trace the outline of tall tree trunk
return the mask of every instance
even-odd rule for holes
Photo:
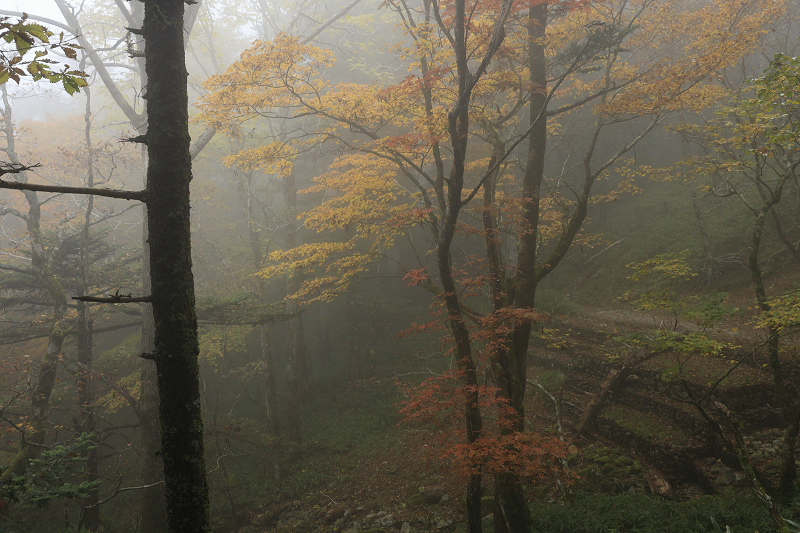
[[[78,401],[80,412],[80,432],[88,435],[95,434],[96,426],[94,411],[94,397],[91,374],[92,360],[92,344],[93,336],[91,322],[88,318],[85,302],[79,302],[78,307],[77,342],[77,356],[80,367],[78,374]],[[99,488],[95,488],[82,502],[82,510],[79,526],[91,531],[98,531],[100,523]],[[95,481],[98,477],[98,461],[96,447],[82,452],[85,463],[84,480],[90,482]],[[99,443],[96,436],[91,440],[95,446]],[[85,296],[85,290],[81,290],[78,295]]]
[[[80,412],[80,432],[89,435],[96,431],[94,399],[91,368],[93,356],[92,351],[93,333],[85,302],[79,300],[78,305],[77,343],[77,356],[80,367],[78,375],[78,401]],[[81,230],[81,238],[79,296],[87,295],[89,285],[87,272],[90,264],[90,237],[89,233],[94,203],[94,196],[88,196],[86,209]],[[90,531],[96,531],[100,525],[99,488],[96,488],[83,500],[79,528],[84,527]],[[94,187],[94,157],[91,134],[91,90],[87,86],[84,90],[86,101],[84,120],[85,124],[85,140],[87,151],[87,162],[86,187]],[[92,482],[98,478],[98,466],[97,451],[94,447],[83,452],[85,463],[85,481]],[[86,58],[84,53],[79,69],[84,70]],[[93,442],[95,446],[100,443],[94,437]]]
[[[532,89],[529,111],[529,120],[532,127],[529,140],[527,163],[522,185],[523,215],[518,238],[519,245],[517,271],[511,299],[516,309],[533,310],[538,281],[536,267],[538,238],[540,193],[544,170],[547,129],[546,115],[547,95],[547,85],[544,34],[547,21],[547,2],[530,6],[528,16],[528,33],[529,41],[528,58],[530,82]],[[514,411],[516,419],[512,421],[511,427],[516,431],[524,432],[524,398],[526,390],[527,364],[527,352],[532,328],[531,319],[518,321],[513,328],[509,353],[495,365],[500,368],[498,388]],[[529,530],[532,522],[530,511],[525,500],[519,476],[513,473],[505,473],[495,477],[495,532],[500,533],[512,533]]]
[[[309,387],[307,362],[304,345],[302,321],[297,303],[291,296],[300,289],[300,272],[292,271],[286,276],[286,291],[289,297],[286,302],[286,312],[297,314],[288,320],[287,333],[287,435],[292,442],[301,442],[302,436],[300,409],[303,399],[307,396]],[[285,249],[291,249],[297,246],[297,191],[295,174],[292,172],[283,178],[286,219]]]
[[[356,293],[355,288],[352,283],[348,285],[345,295],[345,320],[348,375],[350,379],[358,379],[361,374],[361,363],[359,355],[360,346],[356,299]]]
[[[264,365],[262,381],[263,385],[266,417],[270,433],[274,436],[280,435],[281,429],[280,413],[278,407],[278,397],[276,385],[276,373],[272,340],[269,328],[265,325],[259,325],[259,337],[261,353],[261,358]]]
[[[167,530],[172,533],[201,533],[211,531],[207,479],[205,465],[198,355],[199,351],[191,254],[190,201],[191,162],[188,123],[187,73],[185,63],[183,27],[184,2],[180,0],[146,0],[142,31],[145,41],[145,61],[147,77],[148,163],[146,188],[150,251],[150,272],[155,330],[153,355],[157,371],[162,454],[164,467]]]
[[[269,432],[276,437],[281,431],[281,426],[276,385],[274,351],[269,328],[262,324],[259,328],[259,345],[261,360],[263,364],[262,377],[262,384],[265,413]],[[252,171],[240,175],[238,183],[241,204],[246,220],[252,261],[254,269],[257,273],[263,268],[265,257],[269,251],[267,246],[262,243],[261,232],[256,221],[255,194]],[[268,286],[263,278],[257,276],[255,291],[260,303],[268,304]]]
[[[705,281],[710,284],[712,280],[714,272],[714,261],[711,243],[708,234],[706,221],[699,203],[699,198],[694,188],[691,193],[692,204],[700,235],[703,247],[704,263],[702,271],[706,279]]]
[[[443,288],[443,297],[454,345],[458,368],[465,387],[464,410],[467,442],[472,445],[482,436],[483,422],[480,410],[476,366],[473,358],[470,335],[463,316],[451,263],[451,247],[460,213],[464,182],[466,155],[469,133],[469,98],[472,87],[470,83],[473,77],[468,68],[466,45],[465,18],[465,2],[457,1],[455,5],[454,33],[455,39],[454,44],[459,84],[458,90],[459,100],[448,114],[448,133],[453,152],[452,166],[446,189],[444,214],[436,250],[436,258],[439,277]],[[468,533],[481,533],[481,487],[482,477],[480,464],[470,464],[472,471],[468,485],[466,499],[467,525]]]
[[[792,398],[786,383],[780,355],[780,329],[769,325],[767,332],[769,336],[767,344],[769,363],[776,395],[786,427],[784,431],[784,441],[781,448],[778,500],[784,504],[790,503],[796,493],[797,473],[795,447],[800,424],[800,408],[796,399]],[[751,239],[751,246],[748,263],[758,305],[763,312],[768,312],[770,308],[763,281],[759,258],[760,246],[767,214],[780,200],[784,185],[789,177],[785,177],[777,186],[770,190],[771,194],[763,197],[764,202],[756,214]]]

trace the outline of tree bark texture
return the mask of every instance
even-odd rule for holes
[[[140,373],[140,394],[137,406],[137,413],[140,425],[141,465],[142,483],[148,488],[142,489],[139,504],[142,531],[164,532],[167,526],[164,487],[163,462],[160,452],[161,444],[158,387],[156,365],[154,361],[142,358]],[[154,341],[155,327],[151,302],[142,305],[141,353],[151,353],[155,351]],[[144,244],[143,249],[143,293],[148,294],[152,293],[150,279],[150,249],[147,241],[148,230],[146,216],[143,231]]]
[[[190,138],[188,131],[188,101],[183,30],[183,0],[144,0],[145,10],[142,32],[145,40],[145,61],[147,78],[148,158],[146,191],[147,197],[153,313],[155,326],[154,349],[160,402],[159,407],[167,516],[167,530],[171,533],[203,533],[211,530],[204,448],[198,359],[199,351],[191,254],[189,186],[191,178]]]

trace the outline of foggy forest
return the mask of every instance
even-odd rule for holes
[[[213,533],[309,532],[572,533],[800,533],[800,497],[796,451],[800,422],[800,4],[792,0],[35,0],[0,4],[0,532]]]

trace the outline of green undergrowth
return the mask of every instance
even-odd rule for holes
[[[678,441],[687,438],[676,425],[670,423],[663,418],[623,406],[615,406],[603,410],[603,416],[612,420],[621,426],[643,437],[650,439],[657,439],[663,441]]]
[[[730,533],[766,533],[775,531],[774,525],[764,507],[749,493],[729,491],[717,496],[704,496],[696,500],[684,502],[674,502],[641,493],[628,493],[616,495],[582,493],[566,504],[538,503],[531,508],[535,523],[530,533],[717,533],[730,526]]]
[[[390,383],[356,382],[326,389],[320,388],[302,409],[302,443],[290,443],[285,438],[262,441],[259,457],[235,462],[228,470],[232,487],[240,499],[239,504],[248,507],[252,505],[265,506],[289,499],[302,499],[304,495],[318,491],[320,487],[337,485],[352,480],[357,468],[357,459],[386,448],[396,430],[397,416],[395,387]],[[266,466],[252,468],[253,463]]]
[[[335,453],[358,452],[368,452],[388,439],[397,422],[396,391],[393,383],[361,382],[341,385],[327,394],[321,394],[311,401],[307,407],[304,420],[307,426],[307,439]]]
[[[536,311],[543,312],[551,315],[572,316],[578,316],[581,312],[577,304],[571,300],[563,293],[558,290],[550,288],[545,288],[537,290],[536,297]]]

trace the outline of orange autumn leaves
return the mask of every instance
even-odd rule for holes
[[[313,243],[271,254],[272,265],[260,274],[272,276],[302,268],[306,276],[297,299],[332,298],[413,225],[424,223],[435,225],[443,207],[435,194],[432,150],[446,148],[447,112],[457,97],[452,52],[445,29],[415,13],[402,18],[403,37],[386,51],[405,60],[409,72],[390,85],[329,82],[327,72],[335,66],[335,53],[283,33],[271,42],[257,41],[224,74],[210,78],[204,85],[209,92],[201,101],[199,120],[235,137],[255,131],[249,146],[225,159],[226,164],[277,176],[292,174],[296,158],[320,146],[336,147],[344,152],[305,192],[324,196],[323,202],[302,215],[306,226],[337,242]],[[582,104],[548,119],[550,130],[557,135],[590,104],[593,112],[616,122],[643,115],[666,114],[687,108],[702,109],[724,98],[724,91],[714,81],[715,72],[749,53],[784,8],[785,0],[765,4],[751,0],[629,0],[605,0],[552,8],[546,38],[549,69],[555,78],[573,58],[567,53],[585,54],[580,67],[566,76],[552,95],[551,108]],[[527,84],[527,4],[517,3],[503,46],[476,88],[470,113],[475,135],[470,145],[469,178],[477,183],[486,166],[478,163],[490,155],[491,145],[480,140],[489,131],[511,140],[517,135],[531,91],[543,91]],[[559,235],[563,212],[575,200],[567,191],[555,189],[542,198],[542,237]],[[478,2],[470,22],[470,42],[475,58],[480,56],[499,3]],[[519,206],[528,199],[516,197],[515,166],[507,167],[503,179],[509,186],[498,192],[498,209],[507,210],[503,219],[514,225]],[[609,200],[637,189],[634,182],[622,171],[613,192],[595,201]],[[438,6],[447,22],[449,3]],[[387,1],[386,8],[402,9]]]

